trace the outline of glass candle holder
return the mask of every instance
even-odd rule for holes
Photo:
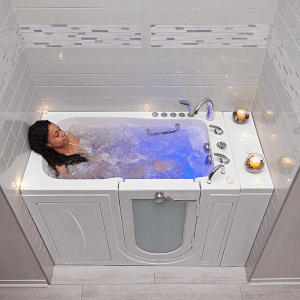
[[[264,168],[265,162],[263,156],[257,153],[250,153],[247,158],[245,162],[245,167],[248,172],[253,173],[259,173]]]
[[[248,120],[250,115],[248,109],[244,107],[237,107],[233,112],[233,121],[238,124],[245,124]]]

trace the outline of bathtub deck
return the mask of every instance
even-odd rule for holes
[[[55,266],[52,284],[47,288],[0,288],[0,299],[7,300],[44,300],[42,299],[53,300],[61,299],[68,300],[150,300],[165,299],[180,300],[184,299],[189,300],[199,299],[204,300],[233,300],[237,299],[242,300],[248,299],[273,300],[282,299],[291,300],[300,298],[300,286],[250,286],[246,281],[245,272],[244,268],[216,268],[210,267],[204,268],[194,267],[130,266]]]

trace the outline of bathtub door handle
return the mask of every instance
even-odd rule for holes
[[[163,192],[156,192],[155,195],[155,200],[157,203],[161,203],[165,201],[163,200],[169,200],[173,202],[197,202],[196,198],[195,200],[175,200],[168,196],[165,197]]]

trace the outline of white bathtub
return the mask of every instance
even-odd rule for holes
[[[216,135],[213,129],[207,128],[212,152],[222,153],[230,159],[230,163],[225,166],[227,174],[216,173],[211,184],[207,184],[207,176],[194,179],[125,179],[120,178],[81,180],[71,180],[51,178],[43,171],[43,158],[35,153],[31,153],[23,180],[27,182],[27,187],[21,190],[24,199],[51,255],[56,264],[119,265],[137,265],[156,264],[206,266],[243,266],[245,263],[272,192],[273,187],[267,167],[260,173],[263,179],[261,185],[257,186],[253,182],[254,175],[247,172],[242,165],[245,158],[244,149],[250,146],[233,133],[245,129],[249,134],[249,141],[254,152],[262,152],[252,120],[241,126],[232,122],[230,113],[218,113],[220,117],[212,121],[207,121],[203,112],[193,118],[185,117],[159,117],[147,116],[141,112],[111,113],[65,113],[50,113],[42,117],[66,129],[73,120],[87,126],[98,126],[106,124],[113,124],[174,127],[174,123],[179,123],[180,127],[217,125],[224,130],[224,135]],[[162,204],[155,202],[156,193],[162,193],[165,199]],[[220,140],[228,145],[224,150],[217,149],[216,145]],[[214,157],[214,165],[219,165],[218,158]],[[227,177],[233,178],[233,182],[228,184]]]

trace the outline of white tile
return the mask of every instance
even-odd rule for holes
[[[39,68],[37,62],[28,62],[29,67],[32,74],[36,74],[40,73]]]
[[[245,74],[249,74],[253,73],[254,65],[255,67],[255,62],[239,61],[228,61],[223,63],[224,65],[223,73],[236,73]]]
[[[72,87],[60,87],[62,86],[49,87],[45,86],[44,89],[47,98],[65,98],[72,97],[74,96]]]
[[[130,73],[133,74],[141,74],[143,71],[143,65],[141,61],[130,61],[129,63]]]
[[[120,8],[140,8],[140,1],[138,0],[128,0],[124,1],[114,0],[91,0],[92,4],[92,7],[109,8]]]
[[[56,0],[18,0],[21,2],[21,6],[24,8],[33,8],[48,7],[46,8],[56,7]]]
[[[279,0],[270,0],[269,8],[273,8],[276,9],[278,5]]]
[[[70,300],[81,300],[81,296],[82,288],[81,286],[72,285],[64,286],[56,286],[50,285],[46,288],[18,288],[14,289],[10,288],[0,288],[0,298],[7,300],[21,300],[27,299],[36,300],[40,299],[55,300],[59,299]]]
[[[236,79],[236,75],[234,74],[208,74],[207,77],[207,85],[213,86],[211,85],[222,86],[233,86],[235,83]]]
[[[62,8],[58,9],[54,9],[48,8],[50,9],[45,9],[41,8],[40,10],[43,22],[43,24],[76,24],[76,19],[75,10],[73,9]],[[29,24],[33,24],[30,21]]]
[[[51,59],[50,53],[48,48],[27,48],[23,49],[25,50],[27,58],[30,61],[50,61]]]
[[[96,87],[92,86],[87,86],[75,87],[74,85],[73,89],[75,98],[81,98],[96,97],[100,97],[103,95],[104,95],[103,87],[99,86]],[[112,87],[115,88],[117,87]]]
[[[177,75],[151,75],[151,85],[154,86],[203,86],[207,85],[207,75],[205,74],[201,74],[197,75],[195,74],[191,75],[185,74],[179,74]]]
[[[60,0],[55,2],[57,2],[57,7],[72,7],[70,8],[85,7],[83,8],[91,7],[91,0]]]
[[[46,73],[46,74],[51,73],[51,74],[62,73],[69,73],[69,67],[68,62],[58,61],[47,61],[43,62],[37,62],[38,67],[39,71],[41,74]]]
[[[78,74],[87,73],[99,73],[100,69],[99,70],[99,65],[98,61],[69,61],[68,63],[69,65],[70,73],[80,73]]]
[[[215,300],[219,299],[226,300],[242,300],[240,289],[238,284],[210,285],[178,285],[156,284],[154,285],[119,285],[114,287],[114,295],[111,294],[111,286],[101,285],[87,285],[83,286],[82,300],[95,300],[100,298],[104,300],[121,299],[126,300],[141,299],[145,300],[162,299],[183,300],[181,299],[190,300],[196,299],[207,300]]]
[[[142,98],[144,94],[144,90],[142,86],[132,86],[131,89],[131,96],[133,97]]]
[[[116,60],[141,60],[142,58],[142,51],[143,50],[134,48],[132,49],[127,49],[115,48],[114,50],[113,48],[114,58]]]
[[[113,60],[114,58],[114,53],[113,49],[105,48],[82,48],[81,51],[83,60]]]
[[[127,74],[125,75],[117,74],[115,75],[116,79],[116,85],[123,86],[141,86],[143,83],[143,76],[141,75],[137,75]]]
[[[263,63],[264,62],[255,62],[255,66],[253,72],[255,74],[260,74],[262,69]]]
[[[114,73],[118,74],[119,73],[123,73],[130,74],[130,66],[129,61],[99,61],[100,70],[102,74],[110,74]]]
[[[119,98],[118,101],[118,109],[121,111],[142,111],[144,107],[143,102],[144,101],[141,101],[140,97],[136,98]]]
[[[276,9],[261,10],[257,9],[254,9],[250,11],[249,22],[248,20],[249,24],[265,24],[272,25],[275,17]]]
[[[62,61],[75,60],[82,60],[82,56],[81,49],[75,48],[61,47],[63,48],[48,48],[50,56],[52,60]]]
[[[103,95],[105,97],[131,97],[131,91],[130,87],[102,87]]]
[[[225,86],[221,86],[220,91],[220,95],[218,95],[222,98],[239,98],[243,97],[244,98],[248,97],[249,91],[249,87],[245,87],[231,86],[232,87]]]
[[[285,0],[282,0],[278,1],[278,3],[277,10],[280,15],[284,18],[288,4],[289,3]]]
[[[138,9],[130,9],[126,10],[122,9],[110,9],[110,18],[111,24],[118,24],[123,25],[121,24],[128,25],[140,25],[140,10]]]
[[[127,267],[119,266],[83,266],[61,267],[55,266],[53,274],[52,284],[101,284],[105,285],[106,284],[113,285],[114,290],[118,285],[127,284],[154,284],[154,267],[150,266],[125,266]],[[95,99],[95,101],[101,101],[101,99]]]
[[[110,13],[108,9],[96,9],[98,8],[92,9],[85,9],[81,8],[83,9],[75,9],[76,13],[77,24],[110,24]]]
[[[171,9],[167,10],[163,9],[162,10],[156,9],[151,11],[151,23],[154,24],[167,25],[171,24],[200,25],[210,25],[215,24],[215,19],[217,10],[213,10],[179,9]]]
[[[223,48],[212,48],[210,52],[210,56],[209,60],[212,61],[226,61],[228,60],[233,61],[237,61],[241,60],[241,57],[242,49],[238,48],[233,48],[229,49]]]
[[[237,283],[247,283],[245,269],[242,267],[229,268],[221,267],[216,268],[214,267],[181,267],[169,266],[171,267],[155,266],[155,283],[158,284],[214,284]]]
[[[251,60],[258,61],[263,61],[266,51],[266,49],[260,48],[243,48],[242,51],[241,58],[245,60],[248,60],[253,61]]]
[[[191,89],[190,87],[178,86],[170,86],[166,87],[151,87],[151,97],[154,98],[180,98],[184,97],[185,98],[189,98],[191,94]]]
[[[115,86],[116,84],[116,79],[114,74],[86,74],[86,84],[89,86]],[[128,75],[123,75],[126,76]]]
[[[216,15],[215,24],[231,25],[232,24],[248,24],[249,22],[250,9],[232,9],[230,10],[218,10]]]
[[[198,86],[200,87],[193,86],[195,87],[191,87],[190,92],[190,97],[195,98],[196,98],[196,102],[195,105],[197,105],[199,101],[199,98],[204,98],[208,97],[213,98],[218,98],[220,94],[219,92],[220,88],[219,86]],[[192,99],[190,99],[191,101],[192,103]]]
[[[117,110],[118,106],[118,99],[116,98],[90,98],[90,106],[93,112],[94,111],[112,111]]]
[[[247,284],[240,284],[243,299],[251,300],[252,299],[256,299],[265,300],[273,299],[274,300],[279,300],[283,299],[290,300],[298,299],[299,297],[300,291],[300,287],[298,286],[268,286],[270,287],[264,286],[255,286]]]
[[[250,86],[257,85],[259,80],[260,76],[259,74],[237,74],[236,81],[236,85],[241,86]]]
[[[20,1],[22,0],[10,0],[11,3],[13,8],[21,8],[22,6],[21,7],[21,2]]]
[[[71,74],[69,75],[56,75],[56,79],[58,87],[59,86],[85,86],[86,84],[86,79],[85,74]]]
[[[39,9],[22,9],[17,8],[15,9],[14,10],[14,14],[18,25],[26,24],[43,24],[42,17]]]
[[[269,8],[269,6],[270,0],[238,0],[240,1],[236,1],[235,6],[237,8],[246,8],[250,9],[257,8]]]

